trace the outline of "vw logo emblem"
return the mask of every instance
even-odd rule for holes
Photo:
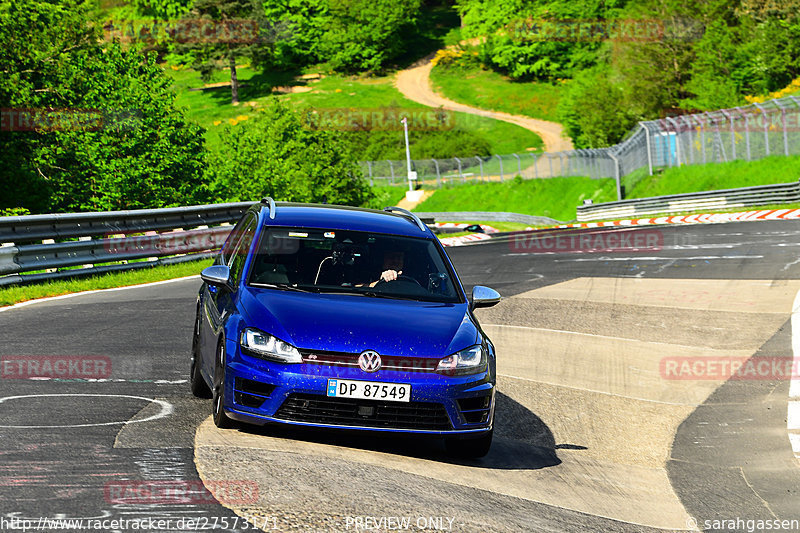
[[[358,362],[361,369],[366,372],[374,372],[378,371],[381,367],[381,357],[377,352],[370,350],[361,353],[358,359]]]

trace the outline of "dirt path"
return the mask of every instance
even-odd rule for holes
[[[570,140],[562,137],[563,128],[560,124],[543,120],[501,112],[488,111],[455,102],[438,94],[431,88],[430,73],[432,69],[431,55],[408,69],[398,72],[395,83],[396,87],[403,95],[412,100],[431,107],[442,107],[448,110],[462,112],[487,117],[512,123],[534,132],[542,138],[547,152],[554,152],[574,149]]]

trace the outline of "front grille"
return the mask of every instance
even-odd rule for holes
[[[381,369],[386,370],[393,370],[407,372],[436,372],[440,358],[406,357],[381,355]],[[359,353],[331,352],[300,350],[303,362],[309,364],[354,367],[359,367],[358,363]]]
[[[452,426],[444,406],[437,403],[415,402],[404,403],[329,397],[309,394],[291,394],[276,413],[275,418],[291,421],[337,425],[418,430],[451,430]]]

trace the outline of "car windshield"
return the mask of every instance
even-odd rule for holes
[[[368,232],[301,228],[269,228],[263,234],[251,267],[248,281],[251,286],[313,292],[342,292],[366,296],[452,303],[463,301],[455,287],[452,273],[439,250],[431,240]]]

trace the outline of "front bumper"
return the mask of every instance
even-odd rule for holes
[[[236,354],[227,362],[224,409],[229,417],[242,422],[260,425],[271,423],[327,428],[440,435],[467,434],[477,435],[492,430],[495,401],[494,361],[490,361],[486,372],[467,376],[448,376],[430,372],[413,372],[382,369],[368,374],[359,368],[314,364],[285,364],[268,361],[242,353],[237,345],[229,345],[228,354]],[[337,378],[412,385],[410,402],[394,402],[331,398],[327,396],[328,380]]]

